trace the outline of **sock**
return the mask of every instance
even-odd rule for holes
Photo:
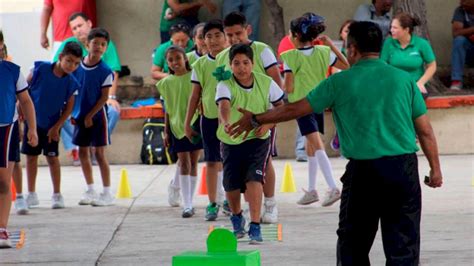
[[[225,198],[225,192],[223,184],[223,171],[219,171],[218,174],[217,184],[217,188],[218,194],[224,195]]]
[[[0,232],[6,232],[7,231],[6,228],[0,228]]]
[[[265,197],[264,200],[264,202],[273,201],[275,201],[275,197]]]
[[[103,189],[103,193],[106,194],[110,194],[110,185],[109,187],[105,187],[104,185]]]
[[[92,184],[88,184],[87,187],[88,191],[92,191],[95,190],[93,182]]]
[[[180,182],[181,188],[181,192],[183,200],[184,208],[184,209],[191,208],[192,208],[192,200],[190,196],[191,194],[191,184],[189,175],[179,175]]]
[[[178,188],[180,188],[180,184],[179,171],[180,171],[179,167],[176,167],[176,170],[175,175],[171,183],[173,187]]]
[[[316,157],[319,165],[320,165],[321,169],[321,170],[326,181],[326,182],[331,189],[333,189],[337,188],[333,176],[332,167],[328,157],[325,151],[323,150],[317,150],[315,154]]]
[[[193,200],[193,198],[195,194],[195,192],[197,185],[197,176],[190,176],[190,180],[191,188],[190,193],[191,193],[190,197],[191,195],[191,203]]]
[[[308,191],[312,191],[316,189],[316,179],[317,175],[318,163],[317,158],[314,156],[308,156]]]
[[[255,225],[259,226],[260,224],[261,223],[251,222],[249,223]]]
[[[53,193],[53,197],[59,197],[61,194],[62,193]]]
[[[23,198],[23,194],[21,193],[17,193],[16,196],[17,199],[22,198]]]

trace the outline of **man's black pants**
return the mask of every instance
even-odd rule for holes
[[[338,265],[355,265],[359,266],[370,265],[369,253],[378,229],[379,219],[381,225],[383,245],[386,258],[386,265],[418,265],[419,260],[420,240],[421,194],[418,171],[418,164],[416,154],[406,154],[408,155],[393,156],[370,160],[350,160],[346,167],[346,171],[341,179],[343,186],[340,206],[337,251],[337,257]]]

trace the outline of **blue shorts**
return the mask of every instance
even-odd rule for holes
[[[265,139],[254,139],[248,140],[238,145],[233,145],[223,144],[223,163],[224,177],[223,184],[226,192],[239,190],[243,193],[246,191],[246,182],[254,181],[263,183],[270,154],[270,138]]]
[[[213,119],[209,119],[203,116],[201,116],[200,124],[202,140],[204,151],[204,161],[209,162],[222,162],[221,149],[221,141],[217,138],[218,120],[217,118]]]
[[[42,151],[44,156],[56,157],[59,156],[58,147],[58,142],[52,140],[49,144],[47,134],[48,130],[37,128],[38,144],[35,148],[28,144],[27,137],[28,127],[26,123],[25,124],[24,131],[23,140],[21,148],[21,153],[28,155],[35,156],[40,155]]]
[[[93,120],[93,124],[90,128],[86,128],[84,124],[84,120],[75,120],[75,127],[73,137],[73,144],[74,144],[80,147],[90,147],[88,146],[99,147],[106,146],[110,144],[110,136],[108,130],[108,126],[107,113],[101,109],[100,115],[96,115]]]
[[[19,130],[18,121],[14,122],[14,123],[7,126],[1,126],[0,129],[0,168],[5,168],[8,166],[8,162],[20,162],[19,145]]]
[[[179,139],[176,138],[173,133],[170,133],[170,151],[173,152],[177,153],[186,152],[191,152],[197,150],[203,149],[202,140],[200,136],[196,136],[196,143],[193,143],[186,137]],[[199,123],[200,125],[199,120],[196,120],[195,124],[194,122],[193,128],[196,132],[200,132]]]
[[[319,132],[324,135],[324,114],[322,113],[313,113],[296,119],[302,136],[306,136],[307,135],[315,132]]]

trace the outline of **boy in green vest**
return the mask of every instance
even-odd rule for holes
[[[250,46],[253,51],[254,58],[253,59],[253,71],[270,76],[276,83],[281,88],[281,79],[277,60],[270,46],[264,43],[250,40],[249,37],[252,31],[251,26],[248,25],[245,15],[239,12],[230,12],[224,19],[224,31],[228,40],[230,45],[241,44],[246,44]],[[262,216],[262,222],[267,223],[276,223],[278,219],[278,213],[274,196],[275,188],[275,172],[270,157],[268,164],[264,187],[264,192],[265,196],[264,205],[265,210]],[[220,66],[225,65],[227,69],[230,67],[229,54],[230,48],[227,48],[217,56],[217,65]],[[275,128],[271,130],[272,156],[277,156],[276,148],[273,144],[276,140]]]
[[[254,113],[264,112],[274,106],[282,105],[284,94],[278,85],[268,76],[253,71],[253,49],[248,44],[236,44],[229,50],[229,59],[233,74],[221,67],[216,70],[215,75],[219,82],[216,91],[216,101],[219,111],[219,128],[217,134],[219,140],[223,143],[224,185],[232,213],[231,220],[236,238],[242,238],[245,233],[245,219],[242,214],[240,202],[240,192],[245,193],[249,204],[251,222],[248,231],[251,244],[259,243],[263,241],[260,228],[260,217],[263,189],[262,185],[265,181],[265,175],[271,150],[270,135],[270,129],[275,126],[271,124],[263,125],[243,136],[232,138],[228,133],[228,126],[241,118],[241,114],[237,108],[251,109]]]
[[[217,107],[214,100],[217,81],[212,74],[217,66],[215,56],[225,48],[226,40],[221,20],[211,20],[204,25],[203,32],[204,38],[209,51],[207,55],[200,57],[193,65],[193,69],[191,79],[193,86],[192,94],[189,100],[185,123],[185,134],[190,139],[199,134],[191,128],[191,121],[198,108],[200,102],[202,107],[201,126],[201,134],[203,139],[204,157],[207,167],[207,174],[206,178],[209,201],[206,211],[205,219],[208,221],[213,221],[217,219],[219,209],[218,202],[221,203],[224,199],[224,191],[222,187],[223,174],[222,169],[222,160],[220,152],[220,148],[221,144],[216,135],[218,124],[218,116]],[[220,194],[220,199],[218,199],[216,194]]]

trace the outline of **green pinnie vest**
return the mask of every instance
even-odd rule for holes
[[[229,88],[231,95],[230,106],[231,104],[230,118],[229,123],[231,124],[239,120],[243,115],[238,111],[238,107],[240,107],[256,114],[262,113],[268,110],[270,106],[269,98],[270,88],[272,78],[263,74],[260,74],[253,71],[254,80],[253,89],[248,89],[242,88],[237,82],[233,76],[229,79],[222,82]],[[250,132],[245,140],[243,140],[243,134],[236,138],[231,138],[224,130],[224,126],[221,122],[217,132],[217,136],[220,141],[226,144],[233,145],[237,145],[243,143],[244,141],[257,138],[255,134],[255,128]],[[265,139],[269,137],[270,133],[269,132],[260,138]]]

